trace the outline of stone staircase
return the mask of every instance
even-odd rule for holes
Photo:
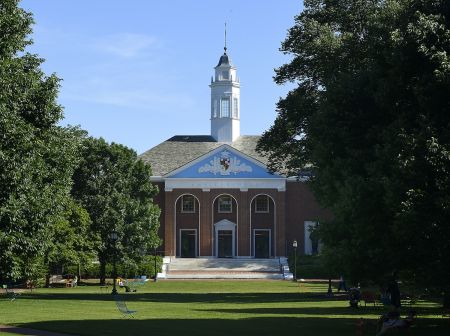
[[[158,279],[292,279],[292,275],[287,266],[286,258],[262,259],[253,259],[197,258],[166,258],[164,260],[163,272],[158,274]]]

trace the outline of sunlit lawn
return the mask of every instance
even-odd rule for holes
[[[158,281],[157,283],[149,282],[135,293],[121,293],[122,298],[131,310],[137,310],[134,319],[123,318],[118,311],[111,295],[100,291],[99,286],[82,286],[71,288],[38,289],[32,293],[26,292],[13,302],[0,296],[0,324],[7,324],[30,328],[41,329],[80,335],[153,335],[157,336],[172,335],[225,335],[229,336],[246,335],[356,335],[358,331],[357,322],[364,317],[364,335],[375,335],[375,322],[386,308],[369,306],[352,309],[344,297],[326,298],[327,284],[302,284],[286,281]],[[450,320],[442,318],[439,306],[431,302],[420,302],[415,308],[420,315],[416,323],[408,335],[450,335]]]

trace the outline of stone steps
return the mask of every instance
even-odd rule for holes
[[[170,260],[166,260],[166,264],[164,268],[165,272],[158,274],[158,278],[163,279],[282,279],[286,278],[286,270],[283,262],[285,258],[263,259],[229,259],[207,258],[170,258]]]

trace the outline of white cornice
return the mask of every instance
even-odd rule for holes
[[[295,176],[291,176],[286,179],[287,182],[306,182],[310,180],[310,178],[306,177],[299,177]]]
[[[187,178],[167,178],[165,181],[165,187],[166,191],[176,189],[238,189],[242,190],[249,189],[276,189],[279,191],[286,191],[286,178],[266,179],[261,179],[257,178],[251,179],[209,179]]]

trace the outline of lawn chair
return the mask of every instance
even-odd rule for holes
[[[146,276],[139,276],[141,277],[136,277],[133,282],[137,285],[145,285],[145,284],[148,280]]]
[[[66,287],[72,287],[72,288],[77,286],[78,281],[78,277],[76,275],[73,279],[69,279],[66,284]]]
[[[129,317],[134,318],[133,314],[137,312],[138,311],[133,310],[129,310],[125,302],[121,300],[119,296],[117,295],[114,297],[116,305],[120,313],[125,317]]]
[[[27,280],[26,283],[26,288],[30,290],[30,292],[32,292],[34,288],[35,289],[36,287],[35,282],[31,280]]]
[[[141,286],[145,285],[146,282],[149,281],[146,276],[139,276],[141,277],[136,277],[130,281],[128,281],[128,286],[131,288],[130,291],[135,292],[136,292],[138,287]]]
[[[361,300],[364,301],[364,305],[367,306],[367,303],[372,303],[375,307],[377,302],[378,297],[377,296],[374,292],[368,291],[363,291],[361,294]]]
[[[10,301],[14,301],[18,296],[19,298],[20,293],[17,292],[12,289],[9,289],[7,285],[4,285],[2,286],[4,290],[7,297],[8,299],[9,297]]]

